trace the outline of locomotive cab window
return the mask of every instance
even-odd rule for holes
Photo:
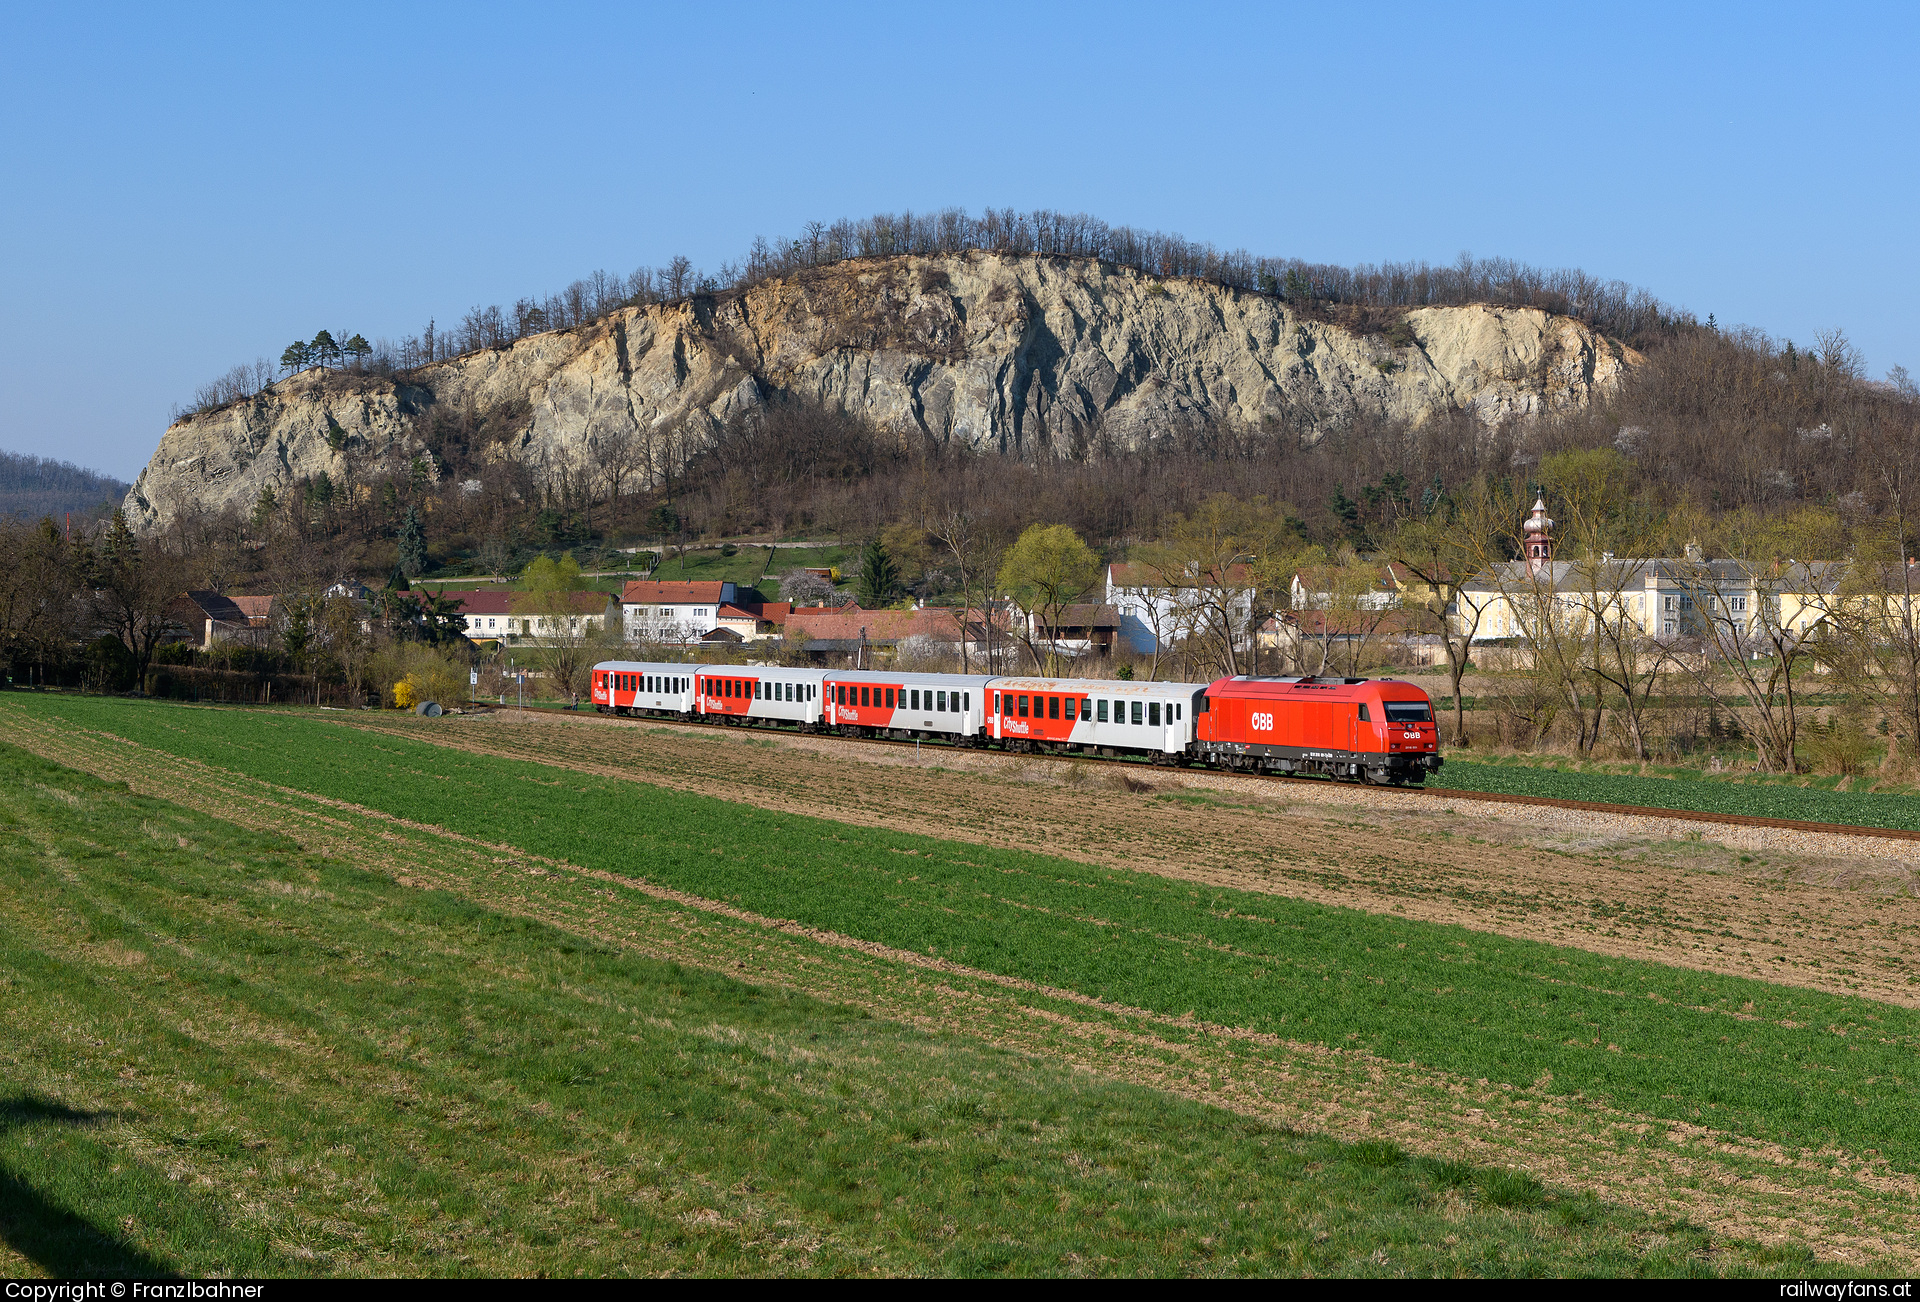
[[[1428,702],[1390,701],[1385,703],[1386,722],[1391,723],[1408,723],[1431,722],[1433,717]]]
[[[1361,722],[1371,722],[1368,704],[1363,702],[1358,706],[1358,720]]]

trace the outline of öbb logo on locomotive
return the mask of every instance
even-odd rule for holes
[[[1306,676],[1233,676],[1206,684],[609,661],[593,669],[593,702],[601,713],[895,740],[931,740],[963,747],[995,747],[1017,753],[1069,754],[1275,774],[1310,775],[1377,783],[1419,782],[1442,766],[1431,699],[1423,689],[1401,680]]]

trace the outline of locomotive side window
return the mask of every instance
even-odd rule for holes
[[[1363,702],[1358,706],[1358,720],[1361,722],[1371,722],[1368,704]]]
[[[1429,704],[1425,702],[1391,701],[1385,702],[1386,722],[1391,723],[1403,723],[1432,722],[1432,716]]]

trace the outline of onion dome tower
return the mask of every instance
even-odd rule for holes
[[[1555,522],[1547,517],[1543,498],[1538,498],[1523,527],[1525,534],[1524,551],[1529,573],[1535,581],[1550,581],[1554,539],[1551,533]]]

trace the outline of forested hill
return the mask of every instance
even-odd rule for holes
[[[129,486],[123,481],[58,460],[0,451],[0,516],[61,517],[67,512],[91,515],[108,513],[126,496]]]
[[[311,369],[171,425],[127,501],[129,518],[145,532],[194,513],[243,516],[320,481],[373,491],[392,478],[479,484],[514,463],[538,477],[519,494],[552,495],[562,479],[662,493],[705,460],[725,459],[728,431],[747,430],[781,403],[817,403],[852,415],[894,447],[989,454],[1031,465],[1279,433],[1307,446],[1359,419],[1414,425],[1457,409],[1489,422],[1586,406],[1640,362],[1636,351],[1576,320],[1533,307],[1475,304],[1360,313],[1191,278],[1162,277],[1093,259],[976,253],[849,260],[723,294],[618,309],[602,321],[529,335],[388,375],[360,364]],[[759,457],[741,471],[769,470]]]

